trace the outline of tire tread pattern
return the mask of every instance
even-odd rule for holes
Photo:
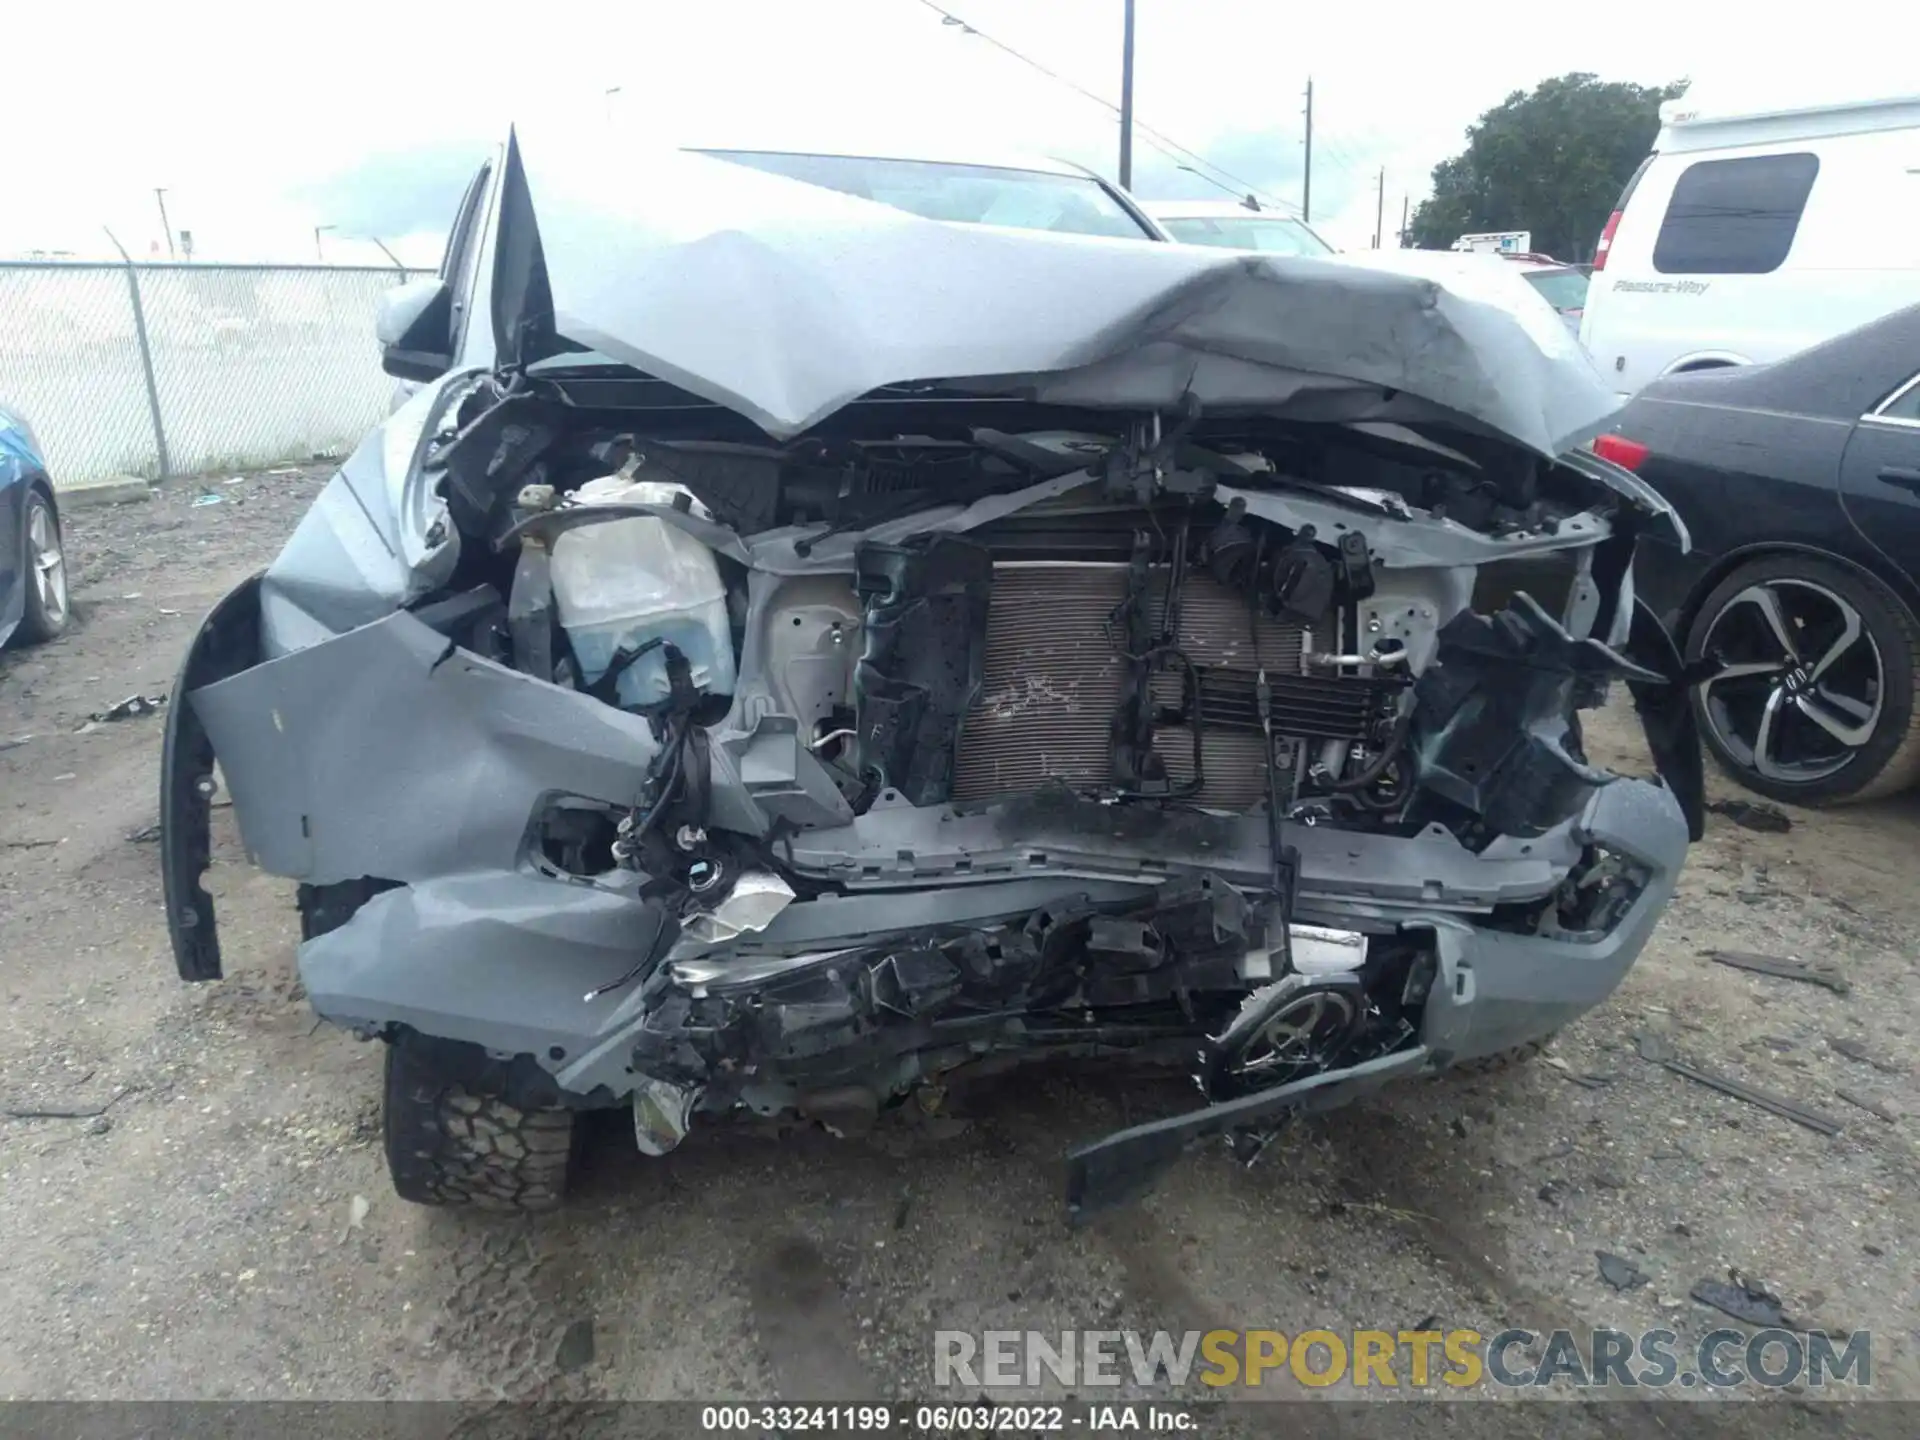
[[[565,1109],[521,1109],[495,1097],[475,1093],[424,1063],[403,1044],[388,1044],[383,1115],[384,1148],[395,1190],[403,1199],[422,1205],[537,1214],[557,1209],[564,1198],[578,1140],[577,1114]]]

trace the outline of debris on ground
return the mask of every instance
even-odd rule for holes
[[[1600,1074],[1575,1071],[1565,1060],[1555,1056],[1544,1057],[1545,1065],[1567,1080],[1585,1088],[1593,1089],[1606,1088],[1616,1077],[1611,1074]]]
[[[1615,1290],[1626,1291],[1649,1283],[1651,1277],[1625,1258],[1607,1251],[1595,1251],[1600,1278]]]
[[[138,1090],[139,1086],[123,1086],[103,1102],[96,1104],[64,1104],[54,1103],[6,1105],[3,1112],[8,1118],[90,1119],[104,1115],[122,1099]]]
[[[158,712],[168,702],[165,693],[149,696],[136,693],[102,711],[95,712],[89,715],[89,720],[98,723],[115,722],[133,718],[141,718]]]
[[[129,833],[126,838],[129,843],[145,843],[156,842],[160,838],[162,827],[157,821],[143,826],[136,830]]]
[[[590,1317],[569,1323],[556,1349],[555,1366],[563,1372],[577,1371],[592,1363],[595,1353],[594,1322]]]
[[[1638,1053],[1642,1059],[1655,1064],[1664,1064],[1673,1058],[1675,1053],[1671,1044],[1665,1037],[1657,1032],[1643,1032],[1635,1036]]]
[[[1706,809],[1720,815],[1742,828],[1758,832],[1774,834],[1786,833],[1792,829],[1792,821],[1780,808],[1766,802],[1737,799],[1726,799],[1709,802]]]
[[[1902,1067],[1885,1060],[1858,1042],[1846,1037],[1830,1037],[1826,1038],[1829,1047],[1845,1057],[1867,1065],[1888,1074],[1904,1074]]]
[[[1814,966],[1792,959],[1750,952],[1708,949],[1699,952],[1702,956],[1720,964],[1754,973],[1819,985],[1838,995],[1850,995],[1851,987],[1847,979],[1832,966]]]
[[[1781,1298],[1755,1282],[1730,1271],[1734,1284],[1708,1279],[1696,1282],[1690,1292],[1691,1298],[1747,1324],[1760,1328],[1782,1327],[1786,1319]]]
[[[219,493],[207,492],[198,496],[192,503],[195,508],[221,504],[223,500]]]
[[[1641,1058],[1664,1067],[1674,1073],[1788,1119],[1829,1137],[1840,1134],[1845,1127],[1839,1121],[1799,1104],[1791,1099],[1698,1067],[1677,1058],[1670,1042],[1657,1033],[1648,1032],[1636,1037]]]
[[[370,1202],[365,1195],[356,1194],[351,1197],[347,1226],[350,1230],[363,1228],[365,1220],[370,1210]]]
[[[0,842],[0,848],[11,850],[28,850],[54,847],[64,843],[62,839],[30,839],[28,840],[13,840]]]
[[[1889,1123],[1897,1123],[1897,1115],[1881,1102],[1845,1089],[1835,1089],[1835,1095],[1842,1100],[1872,1114]]]
[[[30,735],[23,735],[9,740],[0,740],[0,752],[26,745],[34,736]]]

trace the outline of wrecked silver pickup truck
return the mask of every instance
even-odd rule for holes
[[[1552,314],[1510,310],[1420,277],[1348,264],[946,224],[684,154],[610,195],[595,164],[510,143],[487,192],[482,305],[429,280],[396,292],[381,323],[389,370],[428,382],[345,462],[273,565],[218,604],[192,644],[169,715],[163,783],[165,902],[182,977],[222,975],[208,869],[211,797],[224,781],[253,863],[299,882],[301,980],[321,1017],[387,1044],[386,1151],[398,1192],[416,1202],[544,1209],[562,1198],[581,1110],[630,1107],[640,1148],[664,1155],[703,1119],[743,1110],[855,1129],[932,1077],[1056,1054],[1178,1063],[1203,1091],[1193,1111],[1085,1143],[1069,1156],[1070,1203],[1081,1213],[1127,1198],[1196,1138],[1222,1135],[1251,1155],[1287,1121],[1396,1079],[1522,1053],[1610,994],[1646,943],[1700,824],[1699,754],[1673,644],[1630,587],[1635,534],[1678,522],[1641,482],[1583,449],[1614,403]],[[1619,680],[1633,691],[1659,775],[1624,779],[1587,762],[1577,719]],[[495,349],[484,367],[456,363],[466,309]]]

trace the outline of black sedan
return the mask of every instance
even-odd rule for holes
[[[1700,679],[1694,694],[1703,736],[1718,761],[1744,786],[1775,799],[1807,806],[1890,794],[1920,778],[1920,711],[1914,702],[1920,650],[1920,312],[1917,305],[1774,364],[1683,374],[1656,381],[1634,398],[1595,449],[1636,471],[1671,501],[1691,531],[1695,549],[1686,556],[1653,536],[1642,539],[1635,570],[1638,592],[1671,623]]]

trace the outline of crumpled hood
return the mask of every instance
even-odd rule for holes
[[[916,382],[1091,407],[1179,409],[1191,395],[1208,412],[1241,409],[1307,420],[1448,422],[1503,436],[1548,457],[1598,434],[1619,403],[1548,307],[1526,297],[1387,268],[1377,260],[1266,257],[1195,247],[948,224],[686,151],[638,153],[612,135],[531,133],[508,141],[494,318],[501,357],[527,363],[581,345],[747,416],[774,438],[789,438],[879,387]]]

